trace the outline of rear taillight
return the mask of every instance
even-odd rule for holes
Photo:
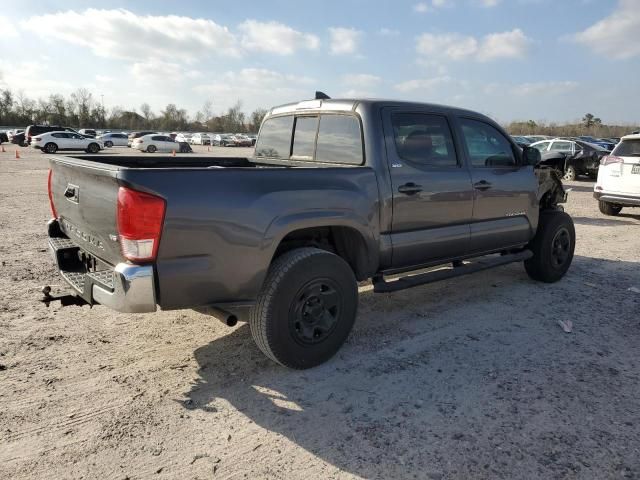
[[[121,186],[118,193],[117,210],[117,221],[119,238],[123,255],[130,261],[151,261],[156,258],[165,212],[165,200],[157,196],[129,189]]]
[[[52,184],[52,176],[53,174],[51,169],[49,169],[48,176],[47,186],[48,190],[48,195],[50,204],[50,208],[53,216],[54,218],[58,218],[57,212],[54,203],[53,199]]]
[[[611,155],[610,155],[603,157],[600,162],[600,164],[604,166],[612,164],[620,163],[624,163],[624,159],[620,157]]]

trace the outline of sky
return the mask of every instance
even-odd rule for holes
[[[640,124],[640,0],[435,0],[413,1],[350,0],[194,1],[88,1],[22,0],[19,8],[0,8],[0,86],[36,99],[58,92],[67,95],[82,86],[108,109],[115,106],[136,110],[145,101],[157,112],[172,102],[194,114],[210,99],[215,113],[221,113],[240,99],[245,111],[311,98],[318,89],[333,97],[367,97],[422,101],[465,107],[488,114],[499,121],[529,120],[560,123],[579,119],[589,111],[608,123]]]

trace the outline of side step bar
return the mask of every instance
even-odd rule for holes
[[[412,275],[407,276],[388,282],[381,276],[373,279],[374,293],[389,293],[443,280],[465,275],[504,265],[511,263],[524,261],[531,258],[534,254],[529,250],[524,250],[520,252],[508,254],[496,257],[484,258],[474,262],[460,266],[444,268],[422,274]]]

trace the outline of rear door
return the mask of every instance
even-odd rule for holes
[[[523,244],[528,242],[533,233],[532,225],[537,224],[538,214],[537,198],[538,184],[532,166],[519,166],[519,153],[516,146],[496,127],[480,119],[460,117],[458,123],[467,162],[470,167],[474,194],[473,203],[473,216],[471,226],[471,252],[480,253]]]
[[[456,151],[449,119],[446,115],[427,111],[405,111],[398,109],[383,109],[383,116],[388,164],[393,191],[392,247],[392,268],[400,268],[421,265],[437,260],[463,256],[468,252],[470,235],[470,222],[472,217],[473,197],[469,172],[464,166]]]

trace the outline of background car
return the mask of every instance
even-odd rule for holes
[[[221,134],[220,137],[219,143],[218,145],[223,147],[236,146],[235,138],[233,135],[229,134]]]
[[[158,133],[154,131],[134,131],[136,132],[131,132],[128,136],[128,147],[132,147],[133,140],[141,137],[144,136],[152,134],[156,134],[157,135]]]
[[[9,141],[7,133],[5,131],[1,131],[0,134],[0,144],[4,143]]]
[[[175,138],[176,141],[179,142],[183,142],[190,143],[191,137],[194,136],[190,133],[178,133]]]
[[[128,146],[128,136],[123,133],[106,133],[97,137],[96,138],[102,141],[105,147],[110,148],[116,146]]]
[[[595,145],[597,145],[605,149],[610,152],[615,148],[615,143],[606,140],[600,139],[590,136],[579,136],[575,139]]]
[[[86,137],[76,132],[61,131],[55,132],[48,132],[33,136],[31,146],[42,151],[42,152],[51,154],[55,153],[59,150],[83,150],[89,153],[97,153],[104,148],[104,144],[99,140],[92,138]]]
[[[522,136],[527,139],[532,143],[533,143],[554,138],[554,137],[543,135],[525,135],[527,136]]]
[[[183,153],[191,152],[189,145],[184,142],[177,142],[167,135],[151,134],[133,139],[132,148],[149,153],[162,152],[171,152],[173,151]]]
[[[96,138],[97,134],[96,130],[92,129],[81,129],[77,132],[86,137]]]
[[[204,133],[196,133],[191,137],[190,142],[192,145],[211,145],[211,140],[208,134]]]
[[[10,131],[7,136],[8,136],[8,141],[13,144],[16,144],[22,146],[26,146],[25,137],[26,139],[25,132],[21,130],[16,130],[14,131]]]
[[[236,146],[245,147],[249,147],[253,146],[253,142],[247,135],[241,134],[236,134],[235,137]]]
[[[533,143],[529,138],[522,136],[512,136],[513,139],[515,143],[522,147],[531,145]]]
[[[73,128],[69,127],[65,127],[57,125],[29,125],[25,131],[25,142],[28,146],[31,142],[31,138],[38,135],[49,132],[66,131],[78,134],[80,133]]]
[[[594,197],[598,200],[600,211],[606,215],[618,215],[623,207],[640,207],[640,135],[629,135],[622,138],[610,155],[603,158],[601,164],[594,190]]]
[[[606,150],[596,145],[577,140],[562,138],[557,138],[552,140],[547,140],[531,144],[530,146],[539,150],[543,156],[543,163],[554,166],[560,170],[564,180],[575,180],[578,175],[587,175],[591,178],[596,178],[601,159],[609,153]],[[556,153],[561,155],[545,155],[545,153]]]

